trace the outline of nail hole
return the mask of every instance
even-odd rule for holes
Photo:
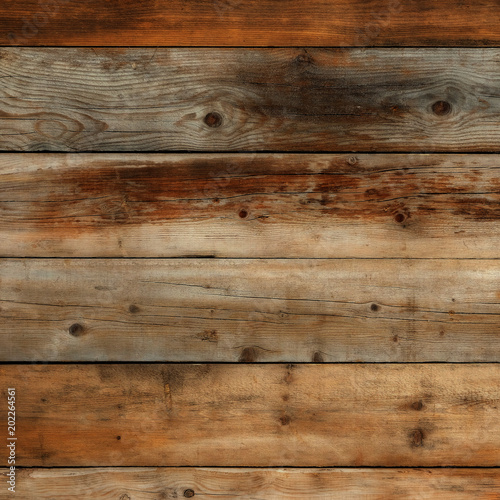
[[[121,436],[117,436],[116,438],[117,440],[121,440]]]
[[[84,327],[80,324],[77,323],[73,324],[69,327],[69,333],[73,336],[77,337],[83,335],[84,331]]]
[[[451,104],[445,101],[436,101],[432,106],[432,111],[438,116],[443,116],[448,115],[451,111]]]
[[[375,312],[379,310],[379,306],[377,304],[373,303],[370,307],[371,311]]]
[[[401,223],[405,221],[405,217],[404,214],[400,213],[396,214],[395,218],[394,218],[397,223]]]
[[[240,209],[239,216],[241,218],[246,218],[248,216],[248,212],[246,210],[242,209],[241,211]]]
[[[210,112],[212,113],[209,113],[205,116],[204,121],[206,125],[212,128],[217,128],[221,126],[222,122],[222,117],[219,113],[215,112]]]

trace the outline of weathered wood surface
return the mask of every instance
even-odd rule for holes
[[[0,262],[0,333],[2,340],[1,361],[244,361],[266,362],[423,361],[500,361],[500,268],[498,260],[227,260],[195,259],[153,260],[9,260]]]
[[[494,0],[476,0],[472,3],[455,0],[434,1],[422,0],[411,2],[400,0],[316,0],[305,3],[299,0],[278,1],[274,0],[245,1],[239,0],[144,0],[140,2],[125,0],[104,3],[98,0],[75,1],[65,0],[4,0],[0,8],[0,43],[27,45],[93,45],[97,46],[164,45],[226,46],[355,45],[359,46],[382,45],[478,46],[499,44],[500,38],[497,21],[500,16],[500,5]]]
[[[175,257],[181,256],[342,258],[347,257],[496,258],[500,256],[497,232],[500,215],[500,161],[497,155],[304,155],[236,154],[203,155],[33,154],[3,154],[0,158],[0,255],[6,257]]]
[[[59,468],[45,469],[18,469],[16,497],[21,497],[25,500],[61,499],[68,500],[153,500],[173,498],[189,498],[193,492],[196,499],[228,498],[274,500],[301,500],[306,499],[341,500],[375,499],[392,500],[498,500],[500,496],[500,472],[496,469],[305,469],[255,469],[157,468],[107,468],[91,469]],[[0,469],[0,475],[7,471]]]
[[[500,466],[500,423],[498,406],[500,397],[500,364],[462,365],[458,364],[344,365],[219,364],[211,365],[118,364],[112,365],[13,365],[0,367],[0,386],[3,394],[9,386],[17,390],[17,466],[24,466],[314,466]]]
[[[54,49],[6,48],[0,51],[0,150],[117,151],[187,150],[220,151],[431,151],[500,151],[500,49],[371,49],[367,50],[325,49]],[[497,20],[492,13],[488,13],[497,26]]]

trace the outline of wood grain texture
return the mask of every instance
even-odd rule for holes
[[[499,49],[211,49],[56,49],[0,48],[0,149],[28,151],[184,151],[366,151],[435,152],[500,151],[500,53]]]
[[[0,261],[0,333],[2,341],[1,361],[218,361],[231,362],[412,361],[500,361],[500,271],[498,260],[217,260],[207,259],[143,260],[9,260]]]
[[[500,398],[500,364],[463,365],[429,364],[373,365],[239,365],[90,364],[86,365],[14,365],[0,367],[0,386],[3,394],[7,387],[16,387],[17,466],[320,466],[498,466],[500,462],[500,423],[498,405]]]
[[[188,497],[193,491],[196,499],[211,499],[219,497],[255,500],[300,500],[304,499],[343,500],[375,499],[379,500],[436,500],[499,500],[500,474],[497,469],[287,469],[260,469],[152,468],[101,468],[97,469],[59,468],[45,469],[18,469],[16,496],[28,500],[83,500],[153,500]],[[6,470],[0,468],[0,474],[5,474]]]
[[[497,45],[500,41],[497,20],[500,16],[500,5],[494,0],[476,0],[472,3],[455,0],[434,1],[422,0],[411,2],[399,0],[316,0],[305,3],[298,0],[283,2],[272,0],[247,1],[237,0],[146,0],[139,2],[124,0],[104,3],[97,0],[78,2],[67,0],[4,0],[0,9],[0,43],[27,45],[118,45],[173,45],[177,46],[252,45],[262,46],[299,45],[411,45],[469,46]]]
[[[121,154],[33,154],[3,154],[0,158],[0,255],[7,257],[174,257],[178,256],[336,258],[354,257],[415,258],[499,258],[497,230],[500,213],[500,161],[497,155],[286,155],[254,154],[185,155]]]

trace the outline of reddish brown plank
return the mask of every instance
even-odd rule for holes
[[[397,0],[315,0],[306,3],[299,0],[280,1],[272,0],[247,1],[237,0],[144,0],[140,2],[125,0],[104,3],[98,0],[75,1],[65,0],[4,0],[0,10],[0,42],[4,44],[37,45],[85,45],[108,46],[112,45],[237,46],[288,46],[301,45],[322,46],[354,45],[358,46],[381,45],[479,46],[499,44],[500,38],[497,21],[500,16],[500,6],[495,0],[477,0],[473,3],[451,0],[436,1],[430,0],[409,1]]]
[[[299,258],[495,258],[499,257],[497,229],[500,212],[500,161],[497,155],[237,155],[152,155],[88,154],[77,155],[37,154],[5,154],[0,157],[0,255],[6,257],[174,257],[187,256]]]

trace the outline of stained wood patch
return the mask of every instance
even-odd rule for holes
[[[349,498],[383,498],[387,500],[434,500],[438,498],[449,500],[497,500],[500,487],[499,471],[495,469],[353,469],[255,469],[156,468],[100,468],[80,469],[76,468],[20,469],[17,474],[17,495],[27,500],[53,499],[59,495],[68,500],[115,500],[177,498],[213,499],[218,496],[250,500],[256,498],[270,500],[279,498],[285,500],[317,499],[342,500]],[[6,470],[0,470],[0,474],[5,474]]]
[[[93,260],[5,260],[1,262],[0,331],[5,347],[1,352],[1,361],[204,361],[254,362],[297,361],[303,362],[384,361],[496,361],[500,360],[499,327],[499,266],[497,260],[210,260]]]
[[[499,256],[496,234],[500,212],[500,162],[497,155],[302,155],[236,154],[204,155],[84,154],[80,155],[34,154],[5,154],[0,157],[0,255],[7,257],[180,257],[187,256],[336,258],[340,257],[495,258]]]
[[[168,45],[229,46],[332,45],[336,46],[405,45],[475,46],[496,45],[500,42],[497,20],[500,16],[500,6],[493,0],[477,0],[472,4],[456,0],[407,2],[400,0],[375,0],[368,2],[361,0],[315,0],[305,3],[298,0],[290,0],[285,3],[271,0],[248,1],[236,0],[190,0],[154,0],[113,2],[56,0],[41,2],[34,0],[3,1],[0,11],[0,43],[26,45],[118,45]]]
[[[0,367],[0,388],[17,387],[17,466],[28,466],[219,466],[498,466],[500,462],[500,437],[498,404],[500,397],[500,365],[215,365],[93,365],[14,365]]]
[[[0,149],[28,151],[196,151],[447,151],[500,151],[500,53],[498,49],[368,49],[155,49],[29,49],[7,48],[0,51]],[[488,18],[494,20],[497,33],[496,18],[489,10]],[[127,11],[135,26],[138,19]]]

